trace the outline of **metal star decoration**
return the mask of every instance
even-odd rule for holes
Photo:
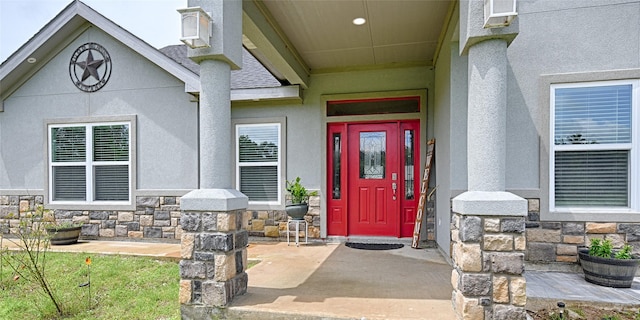
[[[91,49],[89,51],[85,61],[76,62],[76,64],[84,70],[82,77],[82,81],[86,80],[90,75],[94,78],[99,81],[100,80],[99,75],[97,69],[103,64],[104,60],[94,60]]]

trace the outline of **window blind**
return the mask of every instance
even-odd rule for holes
[[[240,167],[240,191],[249,197],[250,201],[278,201],[278,173],[277,166],[247,166],[243,167]]]
[[[60,127],[51,129],[52,139],[52,161],[57,162],[81,162],[85,161],[86,149],[86,127]]]
[[[53,200],[58,201],[82,201],[86,200],[86,171],[84,166],[55,166],[52,171],[53,175]]]
[[[94,161],[129,161],[129,134],[127,125],[111,125],[109,126],[97,126],[93,128],[94,150],[93,149]]]
[[[555,88],[554,132],[555,206],[588,207],[626,207],[630,205],[629,194],[630,161],[632,116],[632,84]]]
[[[238,128],[239,138],[239,162],[278,162],[278,148],[279,144],[278,135],[278,126],[274,125],[270,125],[268,126],[258,126],[242,127]]]
[[[604,151],[557,151],[555,157],[555,202],[557,206],[569,206],[580,207],[589,206],[612,207],[629,205],[627,192],[629,183],[629,150],[606,150]]]
[[[109,166],[94,166],[94,182],[95,186],[94,191],[94,199],[100,201],[125,201],[129,199],[129,170],[128,165],[113,165]]]

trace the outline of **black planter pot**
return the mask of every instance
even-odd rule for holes
[[[598,285],[617,288],[630,288],[633,282],[637,270],[640,263],[640,259],[619,259],[590,256],[587,249],[580,249],[579,252],[580,263],[583,269],[585,280]]]
[[[80,235],[81,230],[81,226],[74,226],[76,227],[59,228],[61,227],[53,228],[47,228],[47,233],[50,237],[50,243],[53,245],[67,245],[77,243]]]
[[[291,219],[296,220],[303,220],[305,215],[308,211],[308,204],[304,203],[302,204],[296,204],[288,205],[284,208],[287,214]]]

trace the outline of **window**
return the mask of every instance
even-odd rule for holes
[[[282,175],[282,123],[261,123],[259,124],[236,124],[235,130],[236,148],[236,188],[247,196],[251,205],[278,205],[282,203],[283,180]]]
[[[52,125],[48,125],[49,157],[49,201],[53,204],[129,204],[131,197],[131,150],[130,146],[131,136],[131,126],[129,122],[110,122],[106,123]]]
[[[605,209],[609,212],[639,211],[640,180],[639,135],[638,80],[632,81],[613,81],[572,84],[559,84],[551,86],[551,105],[550,202],[550,211],[598,210]]]

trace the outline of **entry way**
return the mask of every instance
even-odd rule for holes
[[[327,207],[328,223],[328,234],[342,236],[377,236],[408,237],[412,236],[416,213],[419,170],[419,120],[406,120],[402,121],[335,123],[328,124],[328,185],[331,189]]]

